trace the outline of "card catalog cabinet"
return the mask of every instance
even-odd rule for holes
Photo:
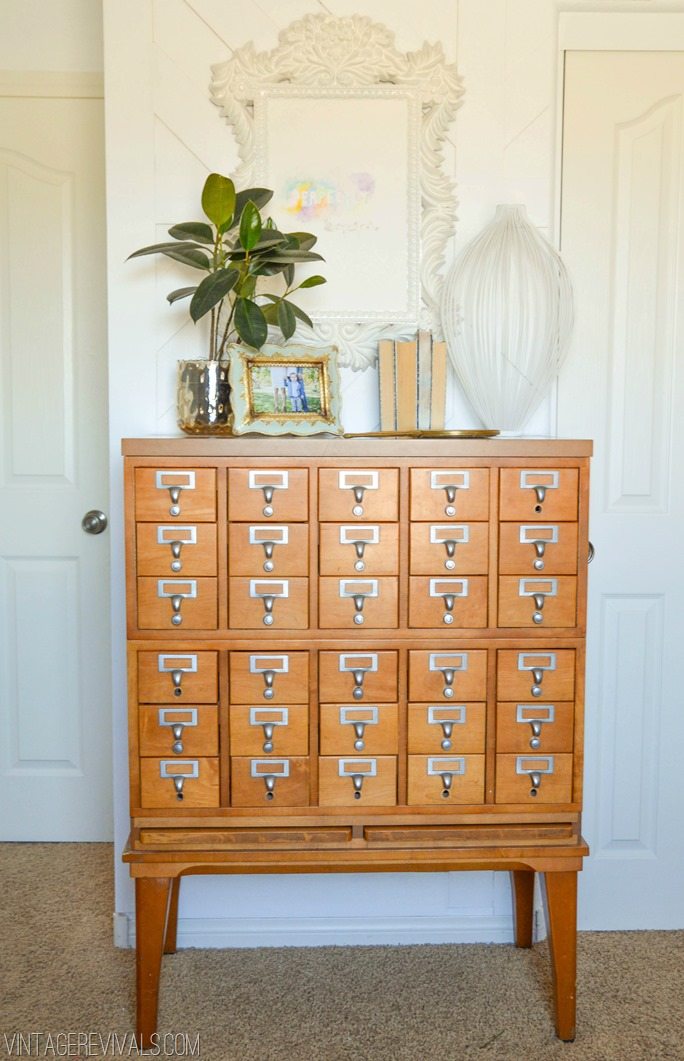
[[[533,873],[542,873],[555,947],[556,1025],[562,1039],[574,1036],[573,953],[576,876],[587,850],[580,833],[586,592],[589,442],[564,441],[257,440],[125,440],[129,682],[131,838],[125,855],[137,887],[139,1032],[148,1040],[156,1021],[156,986],[162,949],[173,950],[180,874],[199,872],[508,869],[512,874],[517,944],[531,945]]]

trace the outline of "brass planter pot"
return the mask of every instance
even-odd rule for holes
[[[177,397],[178,425],[183,432],[193,435],[231,435],[233,424],[227,363],[207,360],[188,360],[178,362]]]

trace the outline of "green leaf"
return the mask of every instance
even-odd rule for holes
[[[204,244],[214,244],[214,234],[212,228],[208,225],[202,222],[186,222],[174,226],[168,230],[169,234],[175,239],[182,240],[192,239]]]
[[[171,258],[191,267],[209,271],[211,266],[211,262],[207,255],[200,250],[192,249],[183,250],[183,244],[178,244],[174,248],[166,249],[162,253]]]
[[[284,235],[280,232],[274,229],[270,229],[263,228],[261,237],[254,248],[255,253],[259,252],[263,249],[278,245],[284,243],[285,239]]]
[[[165,242],[148,246],[140,249],[128,256],[127,260],[146,255],[157,253],[164,253],[169,249],[177,250],[194,248],[200,250],[201,248],[196,242],[184,242],[179,244],[178,242]]]
[[[284,268],[283,273],[286,285],[288,288],[291,287],[294,281],[295,273],[295,267],[292,263]]]
[[[238,271],[233,269],[224,269],[211,274],[199,284],[190,304],[190,317],[196,322],[217,304],[234,286],[239,277]]]
[[[239,297],[251,298],[254,294],[256,287],[256,276],[250,275],[246,275],[240,284],[237,292]]]
[[[245,206],[242,212],[240,222],[239,235],[240,243],[245,250],[250,251],[254,248],[260,239],[262,228],[262,221],[258,210],[254,203],[250,201]]]
[[[242,341],[259,350],[266,340],[268,333],[267,323],[262,309],[254,302],[248,299],[238,298],[236,304],[234,319],[236,329]]]
[[[317,243],[317,237],[311,233],[303,232],[292,232],[287,235],[295,238],[300,249],[305,250],[309,250]]]
[[[293,303],[291,302],[289,303],[296,317],[308,326],[308,327],[313,328],[313,322],[306,313]]]
[[[277,327],[278,325],[278,312],[276,304],[270,304],[261,308],[267,324]]]
[[[282,300],[277,307],[277,311],[278,325],[285,339],[289,339],[294,333],[296,329],[296,319],[294,311],[287,301]]]
[[[299,286],[300,289],[310,288],[322,285],[328,281],[322,276],[316,274],[305,279]]]
[[[202,207],[206,215],[214,225],[218,228],[230,222],[234,215],[236,204],[236,194],[233,181],[226,177],[216,173],[212,173],[207,177],[202,193]]]
[[[196,286],[178,288],[167,295],[167,301],[171,304],[192,294],[197,290]]]
[[[322,256],[314,252],[289,249],[283,249],[285,250],[272,252],[266,256],[269,262],[286,264],[317,260],[322,261],[324,260]]]
[[[234,219],[233,225],[237,225],[241,218],[242,213],[246,204],[250,201],[260,210],[270,201],[273,196],[272,190],[261,188],[253,188],[244,190],[238,193],[236,199]]]
[[[250,261],[250,273],[255,276],[273,276],[285,271],[288,267],[282,264],[269,264],[258,259]]]

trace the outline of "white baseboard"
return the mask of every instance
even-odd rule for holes
[[[438,944],[483,942],[510,943],[514,940],[511,916],[479,916],[371,918],[181,918],[178,924],[178,948],[236,948],[293,946]],[[115,945],[135,947],[135,924],[133,915],[115,914]],[[127,932],[117,931],[118,917],[127,920]]]

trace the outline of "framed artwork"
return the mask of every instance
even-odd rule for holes
[[[235,434],[254,433],[272,435],[310,435],[324,433],[341,434],[339,378],[336,361],[337,350],[333,347],[320,349],[291,345],[280,347],[266,344],[260,351],[238,346],[232,350],[229,372]]]
[[[311,13],[285,27],[271,52],[257,52],[252,41],[234,52],[230,59],[212,67],[211,96],[235,134],[241,164],[233,175],[238,187],[261,186],[273,189],[272,212],[279,229],[314,232],[326,264],[320,267],[328,283],[301,293],[301,305],[313,321],[313,330],[301,325],[297,335],[311,345],[334,344],[339,350],[339,366],[362,370],[377,362],[379,339],[411,338],[419,328],[441,335],[440,305],[446,244],[455,227],[456,199],[443,154],[448,132],[463,91],[455,66],[446,62],[441,43],[424,43],[418,51],[401,53],[389,28],[362,15],[342,17]]]

